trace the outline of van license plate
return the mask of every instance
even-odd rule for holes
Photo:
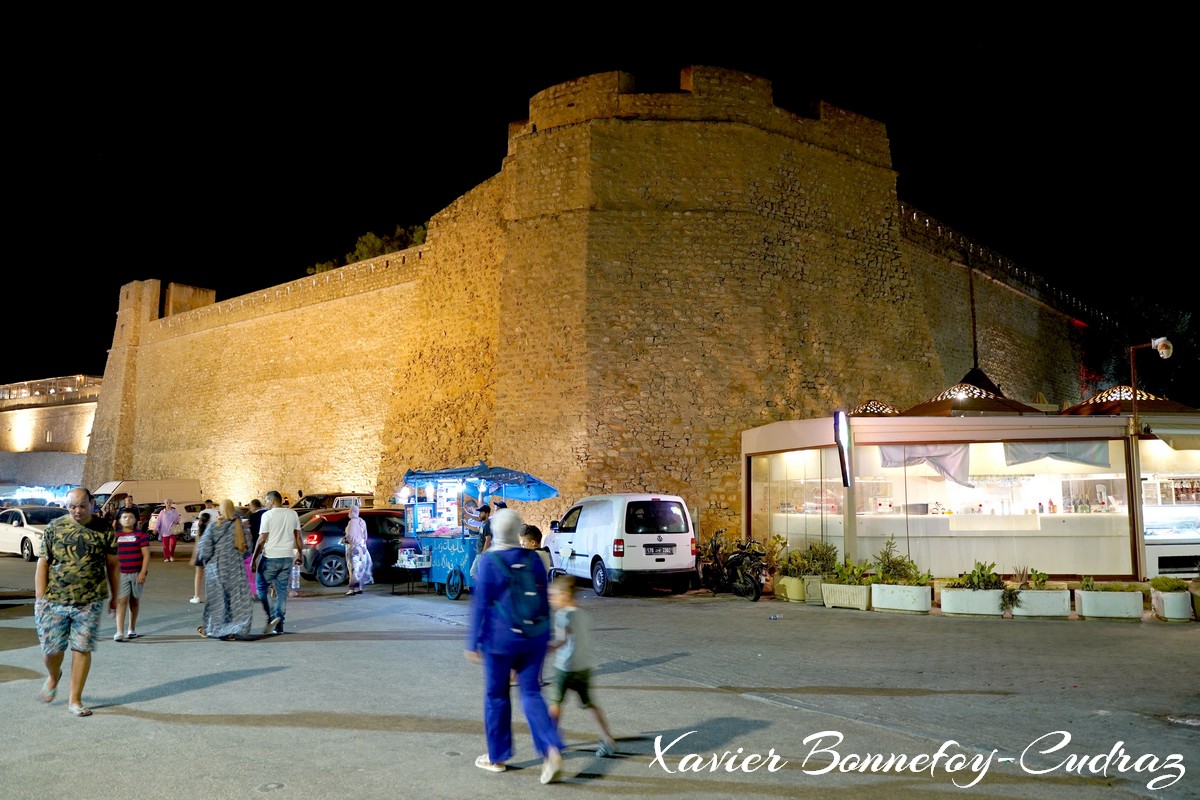
[[[673,555],[674,551],[674,545],[649,545],[644,548],[647,555]]]

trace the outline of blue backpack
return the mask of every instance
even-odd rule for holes
[[[508,586],[507,598],[496,599],[494,606],[496,610],[515,633],[528,638],[546,634],[549,629],[549,609],[545,594],[545,574],[542,568],[542,559],[533,551],[523,551],[518,559],[511,567],[497,555],[491,561],[506,579]]]

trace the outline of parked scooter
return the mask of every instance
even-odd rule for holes
[[[731,551],[726,548],[724,536],[726,529],[718,529],[709,541],[697,564],[701,586],[715,593],[728,592],[755,601],[759,599],[768,576],[763,545],[752,539],[748,542],[738,542]]]

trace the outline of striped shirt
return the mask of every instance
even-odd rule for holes
[[[149,539],[147,533],[140,531],[116,533],[120,573],[139,573],[143,565],[143,556],[142,549],[149,546]]]

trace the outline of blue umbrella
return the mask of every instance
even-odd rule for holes
[[[482,460],[474,467],[460,467],[429,471],[408,471],[405,476],[405,483],[411,485],[422,485],[436,479],[462,480],[464,484],[464,493],[474,497],[498,494],[505,500],[526,501],[538,501],[558,496],[558,489],[527,473],[501,467],[490,467]]]

